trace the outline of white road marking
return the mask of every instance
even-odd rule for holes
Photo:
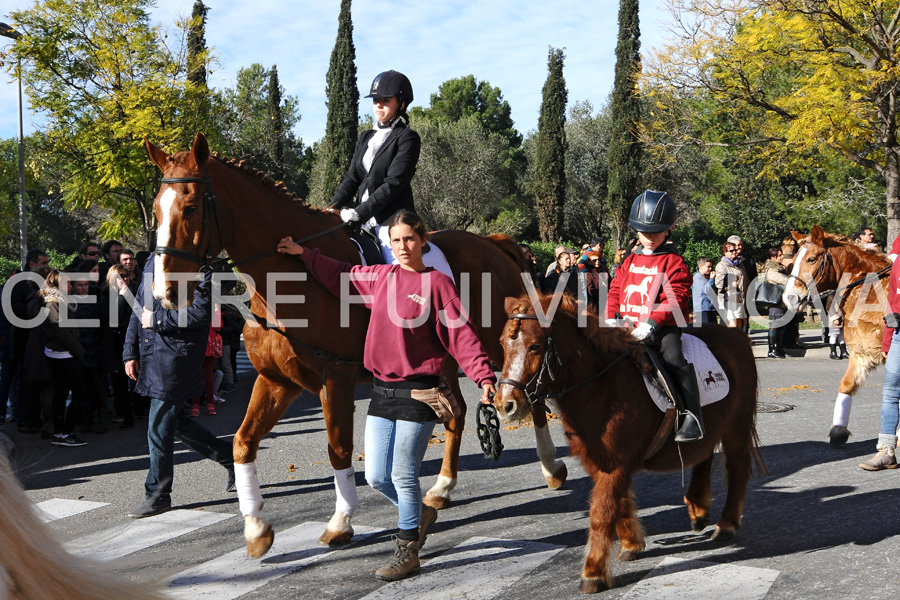
[[[126,525],[102,531],[66,543],[66,549],[73,554],[100,561],[121,557],[150,547],[235,516],[231,514],[192,510],[173,510],[173,511],[131,522]]]
[[[680,600],[686,598],[693,600],[762,600],[780,572],[775,570],[693,560],[667,558],[636,584],[623,596],[623,600]]]
[[[45,523],[72,516],[108,505],[108,503],[54,498],[49,500],[38,503],[35,505],[38,510],[38,515]]]
[[[464,598],[468,600],[488,600],[514,584],[519,579],[553,557],[566,547],[544,543],[516,540],[506,540],[481,537],[473,537],[422,565],[422,572],[414,577],[388,584],[366,596],[362,600],[398,600],[403,598],[416,599],[431,597],[450,598]]]
[[[325,528],[325,523],[307,522],[282,532],[277,532],[272,548],[262,560],[248,558],[244,547],[182,572],[170,579],[166,593],[169,598],[230,600],[248,593],[274,580],[318,561],[340,550],[319,544],[318,540]],[[354,543],[382,530],[376,528],[354,525]]]

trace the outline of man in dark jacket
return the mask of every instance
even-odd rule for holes
[[[144,300],[145,291],[152,289],[154,262],[152,256],[146,263],[143,275],[145,285],[139,287],[135,305],[142,308],[142,317],[132,314],[129,324],[123,354],[126,374],[136,381],[135,392],[151,398],[148,431],[150,466],[145,486],[146,500],[128,514],[134,518],[148,517],[171,510],[174,443],[176,437],[200,454],[220,464],[228,470],[226,492],[234,489],[234,474],[231,442],[220,439],[190,418],[188,401],[204,392],[203,364],[211,321],[211,278],[208,272],[196,289],[190,307],[181,310],[165,309],[156,298]],[[179,326],[179,316],[186,317],[184,326]]]

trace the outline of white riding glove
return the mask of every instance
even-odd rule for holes
[[[645,322],[640,322],[635,328],[631,330],[631,334],[638,340],[643,340],[647,338],[653,331],[653,327],[649,323]]]
[[[340,211],[341,220],[345,223],[356,222],[360,221],[360,217],[356,210],[347,208]]]
[[[613,327],[619,327],[620,325],[617,319],[613,318],[606,318],[605,321],[606,326]]]

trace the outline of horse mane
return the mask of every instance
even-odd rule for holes
[[[17,479],[4,452],[0,452],[0,502],[3,508],[0,512],[0,597],[21,600],[43,600],[65,598],[76,598],[84,600],[105,600],[117,598],[127,598],[131,600],[163,600],[156,584],[126,582],[120,575],[105,571],[102,565],[68,553],[39,517],[35,508]]]
[[[889,265],[890,261],[885,254],[877,250],[864,248],[845,235],[832,233],[825,233],[824,244],[826,249],[838,247],[846,251],[844,263],[841,265],[844,271],[851,272],[875,272]]]
[[[553,319],[562,317],[571,323],[591,346],[594,350],[605,355],[616,356],[627,353],[638,366],[640,370],[645,372],[650,370],[650,366],[645,356],[641,343],[632,336],[625,328],[617,327],[601,327],[596,313],[587,312],[586,325],[582,327],[578,325],[577,320],[579,315],[578,304],[569,294],[563,294]],[[534,312],[531,302],[525,296],[512,308],[511,313],[523,313]],[[511,319],[508,323],[505,335],[512,339],[517,336],[521,323],[520,319]],[[547,309],[554,298],[554,294],[542,294],[540,298],[540,302],[546,314]]]

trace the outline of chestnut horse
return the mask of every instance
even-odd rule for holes
[[[821,300],[810,293],[813,289],[819,294],[838,290],[839,294],[835,299],[844,318],[844,338],[850,354],[847,368],[840,382],[829,436],[831,445],[836,447],[845,443],[851,434],[848,428],[852,397],[862,383],[875,368],[884,363],[881,348],[884,326],[883,318],[888,310],[889,257],[875,250],[865,249],[843,235],[827,233],[817,224],[806,237],[796,231],[791,233],[799,244],[799,251],[795,259],[792,275],[785,289],[783,300],[789,310],[798,311],[810,300],[814,301],[821,314],[826,315]],[[883,274],[880,280],[873,274]]]
[[[273,326],[258,327],[250,314],[244,332],[246,350],[258,373],[245,418],[233,441],[240,509],[244,517],[248,556],[263,556],[275,537],[270,524],[261,518],[262,501],[255,463],[260,442],[304,388],[320,397],[327,431],[329,459],[335,472],[336,509],[320,541],[331,546],[348,542],[354,533],[350,522],[358,503],[352,465],[353,417],[356,382],[371,376],[361,367],[369,312],[358,305],[349,308],[310,276],[297,258],[276,253],[278,240],[288,234],[338,260],[359,264],[361,259],[337,213],[308,206],[258,172],[235,162],[210,156],[206,139],[198,132],[190,151],[170,155],[146,141],[149,154],[164,176],[153,208],[159,225],[153,294],[170,307],[182,306],[191,300],[190,286],[178,286],[173,273],[194,273],[224,249],[247,281],[251,312]],[[505,235],[486,238],[462,231],[443,231],[429,236],[443,250],[460,285],[464,305],[468,297],[470,318],[492,361],[501,365],[503,356],[498,340],[506,319],[502,304],[505,295],[523,293],[524,258],[516,243]],[[460,417],[447,423],[445,448],[440,475],[424,501],[437,509],[446,507],[456,483],[461,435],[465,421],[465,409]],[[565,463],[555,459],[555,448],[549,436],[546,415],[537,410],[534,421],[542,470],[549,486],[556,490],[566,479]],[[448,356],[444,371],[454,393],[461,399],[455,362]],[[472,283],[466,295],[466,279]]]
[[[614,579],[608,563],[615,534],[620,540],[619,560],[632,560],[645,548],[644,531],[638,518],[630,483],[639,470],[672,471],[693,465],[690,484],[684,498],[694,531],[701,531],[709,524],[711,499],[711,471],[715,447],[721,443],[726,459],[727,499],[712,539],[728,540],[740,529],[745,492],[755,458],[758,470],[763,468],[756,446],[757,371],[748,337],[737,329],[711,325],[689,331],[708,345],[722,366],[731,386],[726,398],[704,407],[705,437],[699,441],[677,444],[674,440],[674,426],[652,401],[641,378],[647,363],[640,343],[624,329],[599,326],[596,316],[587,318],[585,327],[578,326],[575,304],[564,296],[553,314],[553,296],[543,296],[540,305],[542,317],[538,316],[529,299],[508,298],[505,305],[510,317],[501,339],[506,359],[494,402],[498,412],[509,420],[524,417],[534,400],[554,397],[572,450],[593,480],[588,541],[579,591],[592,594],[612,586]]]

